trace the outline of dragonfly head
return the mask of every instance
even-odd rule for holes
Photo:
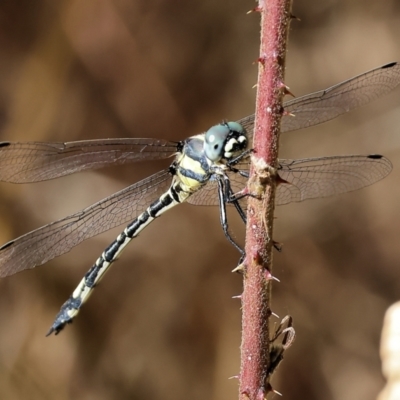
[[[238,155],[246,149],[248,143],[246,130],[237,122],[224,122],[210,128],[205,135],[204,150],[207,158],[213,162],[217,162],[223,159],[228,160]]]

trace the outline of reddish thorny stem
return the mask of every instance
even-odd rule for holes
[[[239,396],[241,400],[263,400],[272,389],[269,382],[271,368],[270,363],[270,336],[268,323],[271,312],[270,302],[273,243],[272,239],[274,204],[276,186],[273,169],[267,166],[277,166],[279,132],[282,113],[282,99],[285,92],[285,87],[283,79],[287,38],[291,16],[291,0],[269,0],[260,2],[255,10],[261,13],[261,42],[259,62],[258,88],[256,106],[256,114],[253,145],[254,153],[249,182],[249,192],[259,193],[261,199],[249,198],[246,232],[246,258],[244,264],[244,289],[242,297],[242,330],[241,363]]]

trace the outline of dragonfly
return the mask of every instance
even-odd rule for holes
[[[40,265],[67,252],[85,240],[122,224],[130,223],[104,251],[87,272],[68,300],[63,304],[47,335],[57,334],[75,318],[97,284],[130,241],[134,238],[155,219],[171,208],[184,202],[196,205],[219,205],[222,228],[229,241],[243,254],[243,250],[230,236],[226,212],[226,205],[234,205],[242,218],[246,222],[243,201],[238,195],[246,186],[249,174],[250,157],[255,115],[251,115],[235,122],[223,122],[198,135],[192,136],[180,142],[146,138],[130,138],[87,140],[68,142],[0,142],[0,181],[15,183],[28,183],[48,180],[83,171],[92,170],[108,166],[175,157],[170,166],[78,212],[39,228],[6,243],[0,249],[0,277],[5,277]],[[390,161],[382,155],[366,155],[330,156],[294,160],[280,159],[276,168],[279,177],[275,203],[279,205],[348,192],[370,185],[387,176],[392,168]],[[281,125],[281,133],[297,130],[325,122],[388,93],[400,83],[400,64],[390,63],[357,76],[324,90],[313,93],[285,102]]]

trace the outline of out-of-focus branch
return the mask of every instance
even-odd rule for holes
[[[274,0],[260,1],[255,11],[261,12],[261,43],[259,61],[258,85],[252,163],[248,190],[259,198],[249,198],[246,233],[246,258],[243,264],[244,280],[244,289],[242,297],[242,332],[240,386],[240,399],[263,400],[272,389],[269,381],[272,374],[269,325],[269,318],[271,314],[270,298],[272,273],[273,229],[274,204],[276,185],[276,172],[280,123],[282,112],[282,98],[286,91],[284,83],[284,75],[286,48],[291,12],[291,0]]]

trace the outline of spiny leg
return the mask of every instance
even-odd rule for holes
[[[218,190],[220,215],[220,219],[223,230],[226,237],[233,246],[241,253],[243,258],[244,254],[244,250],[237,244],[231,236],[229,232],[228,222],[227,217],[226,211],[227,195],[224,183],[225,177],[218,175],[217,174]],[[244,215],[243,211],[239,204],[238,206]],[[230,179],[226,178],[228,181]]]
[[[240,205],[238,201],[241,198],[237,199],[231,187],[230,181],[228,177],[225,175],[223,175],[224,182],[225,196],[225,202],[228,203],[233,204],[238,212],[238,213],[245,224],[246,224],[247,219],[244,211]],[[244,197],[246,196],[241,196]]]
[[[246,188],[240,192],[234,193],[231,187],[229,178],[226,176],[224,176],[225,180],[226,196],[227,200],[226,202],[234,205],[242,219],[246,225],[247,220],[246,216],[242,208],[239,203],[239,199],[240,200],[246,197],[252,197],[260,200],[260,197],[249,192],[248,192]],[[248,171],[241,170],[234,168],[230,168],[231,171],[239,174],[244,177],[249,177]],[[273,240],[273,246],[278,252],[282,252],[282,244]]]

